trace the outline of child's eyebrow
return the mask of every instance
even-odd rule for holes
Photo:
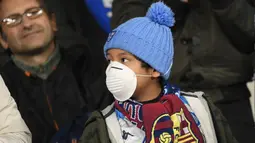
[[[119,53],[118,55],[131,55],[127,52],[121,52],[123,53]]]

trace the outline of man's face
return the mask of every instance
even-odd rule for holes
[[[56,30],[56,23],[54,17],[50,18],[49,17],[44,10],[37,15],[33,17],[28,16],[37,12],[40,7],[40,3],[36,0],[3,0],[0,4],[0,20],[7,18],[11,18],[16,17],[21,14],[22,15],[22,20],[19,24],[11,25],[11,26],[5,23],[1,23],[3,33],[7,38],[3,40],[11,50],[13,54],[20,55],[25,55],[38,54],[48,47],[53,42],[54,34]]]

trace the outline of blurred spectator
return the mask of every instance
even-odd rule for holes
[[[0,97],[1,101],[0,106],[0,142],[3,143],[31,143],[31,138],[32,136],[30,132],[22,118],[17,108],[17,106],[14,100],[10,95],[10,93],[3,80],[1,76],[0,77]]]
[[[255,6],[255,0],[247,0],[247,2],[253,6],[254,8]]]
[[[103,2],[97,0],[93,1],[89,0],[77,0],[73,1],[67,0],[46,0],[46,1],[56,15],[58,30],[56,33],[57,40],[60,45],[64,47],[69,47],[74,44],[89,44],[91,53],[100,68],[105,65],[99,65],[100,61],[104,60],[103,50],[103,46],[108,34],[104,27],[109,27],[106,29],[110,29],[110,21],[108,18],[108,26],[103,22],[107,21],[104,16],[105,12],[110,9],[102,6],[107,4],[106,0],[102,1]],[[98,10],[98,12],[94,10]]]
[[[242,1],[233,0],[233,4],[232,4],[228,6],[224,6],[221,2],[220,4],[220,0],[216,0],[214,1],[213,2],[214,10],[219,19],[220,27],[221,25],[222,30],[228,37],[232,44],[233,43],[235,48],[236,48],[241,52],[246,54],[250,54],[254,51],[255,35],[255,8],[251,6],[253,5],[251,0],[246,0],[251,2],[247,3]],[[227,7],[223,10],[221,9],[225,7]],[[238,13],[234,12],[238,10]]]

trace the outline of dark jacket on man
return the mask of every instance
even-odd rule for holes
[[[8,61],[1,69],[1,74],[11,94],[17,103],[19,111],[33,135],[33,143],[48,143],[52,137],[56,132],[67,124],[72,122],[77,115],[98,109],[103,109],[112,102],[112,97],[109,93],[105,85],[103,63],[94,63],[89,50],[86,46],[77,45],[69,48],[60,48],[61,60],[47,79],[43,79],[33,74],[29,75],[14,64],[13,60]]]

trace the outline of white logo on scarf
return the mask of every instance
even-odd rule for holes
[[[124,143],[142,143],[144,141],[145,137],[145,132],[137,127],[128,120],[126,118],[122,119],[124,118],[119,118],[119,121],[118,119],[121,129],[122,133],[122,137],[124,141]]]

